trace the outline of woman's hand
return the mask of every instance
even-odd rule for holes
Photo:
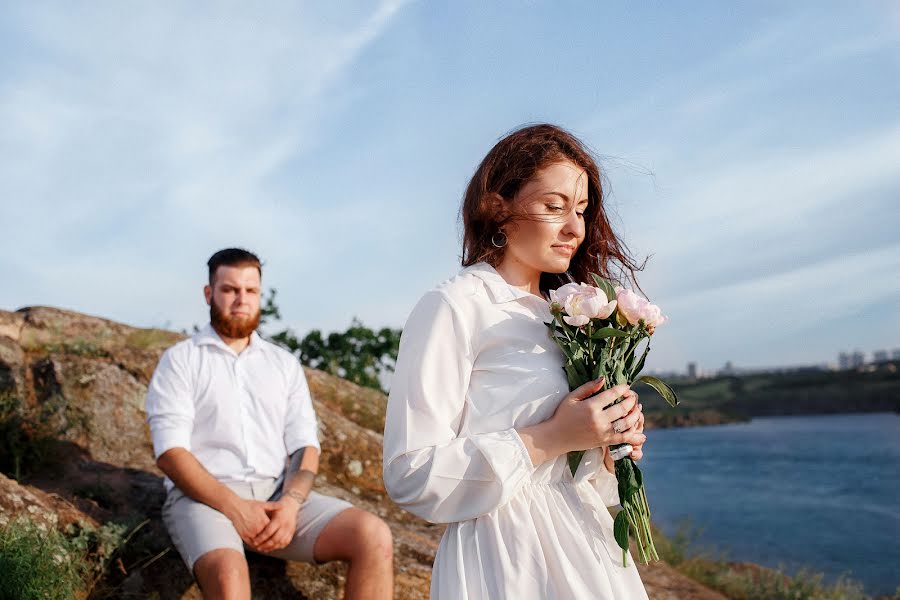
[[[551,426],[567,451],[584,450],[604,446],[626,443],[639,448],[647,438],[642,434],[643,427],[643,415],[637,401],[638,396],[625,384],[621,384],[596,394],[602,387],[605,380],[601,379],[581,386],[564,397],[550,421]],[[623,401],[604,409],[621,396]]]
[[[633,445],[633,449],[629,456],[632,460],[637,461],[641,459],[643,455],[643,443],[639,444]],[[643,434],[644,428],[645,419],[643,414],[641,411],[640,417],[637,423],[634,428],[637,432]],[[642,407],[639,403],[637,408],[642,409]]]
[[[569,451],[582,450],[622,443],[628,443],[639,448],[647,438],[642,434],[643,418],[635,393],[626,385],[619,385],[597,394],[602,388],[605,380],[601,379],[581,386],[564,397],[551,418],[537,425],[516,429],[527,450],[533,465],[537,466]],[[603,409],[621,396],[623,400],[609,409]]]

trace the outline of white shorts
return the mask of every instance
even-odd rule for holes
[[[195,562],[203,555],[215,549],[228,548],[244,553],[245,546],[230,520],[223,514],[205,504],[192,500],[175,487],[168,494],[162,509],[162,519],[175,545],[192,575]],[[336,515],[353,506],[348,502],[311,491],[299,512],[295,537],[285,548],[263,554],[287,560],[314,563],[314,545],[322,530]],[[277,500],[281,495],[281,479],[273,479],[257,482],[233,482],[224,484],[244,499]]]

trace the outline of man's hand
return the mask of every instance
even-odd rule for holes
[[[266,508],[269,503],[259,501],[236,498],[233,505],[224,513],[232,522],[236,530],[244,542],[252,546],[255,538],[270,524],[271,520]]]
[[[269,552],[286,547],[292,540],[296,532],[298,514],[300,506],[300,502],[290,495],[286,495],[273,502],[262,503],[270,522],[253,539],[249,546],[260,552]]]

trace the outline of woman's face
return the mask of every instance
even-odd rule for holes
[[[520,190],[513,199],[515,213],[526,216],[514,218],[504,229],[508,240],[501,264],[507,267],[535,272],[561,273],[567,270],[571,260],[585,236],[584,213],[588,203],[588,177],[584,169],[567,160],[551,163],[539,171]]]

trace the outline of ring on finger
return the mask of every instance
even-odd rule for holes
[[[616,419],[618,420],[613,421],[612,426],[613,424],[613,429],[615,433],[621,433],[620,424],[621,419]]]

